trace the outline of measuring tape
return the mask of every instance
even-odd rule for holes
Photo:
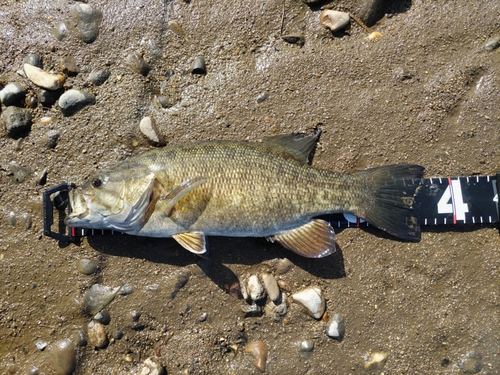
[[[420,184],[416,191],[412,207],[417,214],[421,226],[453,225],[466,224],[495,224],[500,222],[498,189],[499,191],[500,172],[495,176],[481,176],[445,178],[428,178],[422,179]],[[65,183],[46,190],[43,196],[44,226],[44,235],[66,242],[72,242],[84,236],[118,233],[108,230],[99,230],[70,227],[65,226],[63,220],[66,215],[72,211],[68,201],[68,192],[77,186],[71,183]],[[333,227],[341,228],[366,226],[370,224],[353,215],[345,214],[328,215],[328,219]],[[54,209],[59,213],[58,230],[54,232],[51,228],[54,224]]]

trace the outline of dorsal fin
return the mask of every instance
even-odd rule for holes
[[[284,134],[280,135],[263,138],[260,142],[276,151],[280,151],[286,155],[291,157],[296,160],[306,163],[309,163],[309,157],[314,149],[321,132],[319,128],[313,135],[307,136],[301,133]]]

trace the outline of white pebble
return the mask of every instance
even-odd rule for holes
[[[261,274],[262,281],[269,297],[272,301],[277,301],[280,299],[281,293],[278,285],[276,280],[272,274],[266,272]]]
[[[265,292],[263,287],[259,280],[258,276],[256,275],[251,275],[248,280],[247,289],[251,299],[255,301],[257,301],[265,297]]]
[[[326,9],[321,12],[320,18],[320,23],[324,26],[328,28],[333,32],[339,31],[344,28],[349,24],[350,18],[348,13]]]
[[[291,295],[293,300],[299,303],[306,308],[307,312],[316,319],[320,319],[325,311],[326,305],[325,300],[319,287],[309,287]]]
[[[38,86],[45,88],[49,90],[56,90],[62,87],[65,81],[66,76],[59,74],[52,74],[45,71],[35,66],[28,64],[24,64],[24,71],[28,79]]]
[[[166,143],[159,130],[157,126],[155,120],[148,116],[142,119],[139,125],[140,130],[149,142],[155,145],[163,146]]]
[[[326,327],[326,332],[327,336],[328,336],[335,339],[340,340],[342,339],[345,333],[345,322],[343,317],[339,314],[335,314],[329,321]]]
[[[370,354],[370,359],[364,363],[364,368],[367,370],[380,370],[383,368],[388,357],[388,354],[384,352],[375,352]]]

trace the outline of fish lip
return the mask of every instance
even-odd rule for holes
[[[72,227],[72,221],[79,220],[83,219],[88,216],[90,212],[88,203],[89,203],[85,196],[77,189],[69,191],[69,204],[71,212],[68,214],[64,220],[65,224]],[[84,202],[84,205],[82,204],[79,205],[76,203],[78,198],[82,202]],[[77,206],[80,206],[77,208],[83,208],[85,209],[79,212],[76,212]],[[78,225],[79,223],[75,223]]]

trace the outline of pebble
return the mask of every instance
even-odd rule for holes
[[[122,330],[118,328],[114,331],[113,335],[113,339],[118,340],[120,340],[123,336],[124,335],[122,331],[120,331]]]
[[[278,285],[276,280],[272,274],[266,272],[261,274],[261,278],[265,289],[266,290],[269,297],[272,301],[277,302],[281,299],[281,293]]]
[[[35,342],[35,346],[36,346],[38,350],[42,351],[47,347],[48,343],[42,340],[38,340]]]
[[[265,372],[268,353],[267,349],[265,345],[262,341],[256,341],[248,344],[244,352],[250,353],[254,359],[253,364],[256,368],[262,372]]]
[[[78,263],[78,271],[83,274],[86,275],[90,275],[95,273],[98,269],[98,264],[95,262],[89,259],[81,259]]]
[[[388,4],[390,0],[365,0],[361,2],[361,8],[358,14],[358,16],[366,26],[370,27],[374,25],[376,22],[382,18],[384,14],[384,10]]]
[[[69,116],[75,113],[86,106],[95,104],[96,100],[94,95],[91,94],[84,91],[74,89],[70,89],[60,96],[58,103],[64,116]]]
[[[41,185],[42,186],[46,184],[47,180],[48,173],[48,169],[46,166],[40,174],[40,176],[37,182],[37,185]]]
[[[169,108],[173,106],[173,104],[169,101],[167,97],[163,95],[159,96],[158,97],[158,101],[163,108]]]
[[[140,122],[139,126],[140,130],[144,137],[148,140],[150,144],[157,146],[164,146],[166,143],[159,130],[154,119],[148,116],[143,118]]]
[[[292,35],[284,35],[282,36],[282,40],[290,44],[298,44],[296,45],[302,46],[305,44],[305,40],[303,36],[301,35],[296,35],[290,34]]]
[[[294,266],[294,265],[291,261],[286,258],[284,258],[278,260],[275,266],[275,271],[277,275],[282,275],[290,271]]]
[[[93,8],[89,5],[80,3],[73,8],[71,12],[77,23],[79,27],[82,41],[86,43],[91,43],[95,41],[99,35],[99,26],[102,21],[102,13],[100,10]]]
[[[482,369],[483,365],[482,360],[482,354],[476,351],[472,351],[465,356],[458,364],[458,367],[463,374],[474,374],[479,373]]]
[[[79,73],[79,69],[76,62],[75,58],[72,56],[61,57],[59,64],[60,66],[60,70],[66,74],[71,76],[75,75]]]
[[[76,367],[76,355],[75,344],[69,339],[64,339],[55,343],[54,347],[52,350],[53,361],[54,368],[57,374],[65,375],[69,375],[73,373]]]
[[[8,167],[10,171],[12,174],[12,181],[18,183],[22,183],[26,181],[32,174],[31,170],[25,167],[18,165],[14,163],[10,163]]]
[[[33,54],[31,54],[26,58],[25,63],[26,63],[39,68],[42,69],[43,67],[43,63],[42,58],[39,54],[35,53]]]
[[[45,138],[45,142],[46,146],[50,148],[54,148],[57,146],[57,142],[60,136],[60,134],[58,130],[49,130],[46,134]]]
[[[367,38],[370,40],[373,40],[378,39],[383,37],[383,36],[380,32],[376,31],[375,31],[371,33],[370,33]]]
[[[496,35],[491,37],[486,41],[484,46],[486,50],[491,51],[492,51],[499,47],[500,45],[500,35]]]
[[[10,106],[5,109],[3,113],[4,124],[8,135],[12,138],[18,138],[27,135],[31,131],[32,119],[31,113],[29,109],[20,108],[12,106]]]
[[[205,322],[207,320],[208,314],[205,312],[203,312],[199,318],[199,320],[198,318],[199,322]]]
[[[331,318],[330,319],[326,326],[326,335],[332,338],[336,339],[340,341],[343,337],[345,333],[345,321],[343,317],[339,314],[337,313]]]
[[[304,306],[309,314],[316,319],[320,319],[325,311],[326,305],[325,300],[319,287],[309,287],[291,295],[293,300]]]
[[[314,341],[312,340],[305,340],[300,343],[300,348],[298,349],[302,352],[309,352],[313,351],[314,347]]]
[[[74,339],[77,346],[86,346],[87,344],[87,340],[85,334],[80,330],[74,333]]]
[[[101,349],[107,346],[109,343],[108,337],[104,325],[98,322],[92,321],[88,323],[87,330],[89,344],[93,347]]]
[[[256,101],[257,103],[261,103],[265,101],[268,97],[269,96],[267,92],[263,92],[257,96]]]
[[[139,372],[139,375],[165,375],[166,371],[162,364],[160,359],[157,357],[148,357],[144,362],[141,367],[142,367]]]
[[[52,107],[57,101],[63,92],[62,90],[41,90],[38,95],[38,99],[41,104],[45,107],[48,108]]]
[[[67,27],[65,23],[61,21],[59,21],[52,30],[52,34],[55,36],[58,41],[62,41],[65,37],[67,34]]]
[[[11,211],[10,213],[9,211],[8,217],[8,221],[9,225],[13,226],[15,227],[17,223],[16,216],[15,218],[15,213]]]
[[[195,74],[202,75],[207,74],[205,61],[203,57],[197,57],[194,61],[192,67],[192,71],[191,69],[192,74]]]
[[[241,308],[244,313],[244,317],[246,318],[251,317],[259,317],[263,315],[263,311],[262,307],[256,304],[251,304],[253,305],[242,305]]]
[[[86,291],[83,297],[83,304],[84,312],[90,315],[93,315],[100,311],[110,303],[114,298],[117,293],[120,289],[120,287],[113,288],[99,284],[94,284],[90,289]]]
[[[369,360],[366,361],[364,365],[365,370],[370,370],[368,371],[376,370],[380,370],[383,368],[388,357],[388,354],[384,352],[375,352],[370,354]]]
[[[144,76],[147,76],[150,70],[150,67],[141,55],[137,53],[130,53],[126,58],[125,64],[127,65],[132,72],[138,73]]]
[[[100,323],[104,325],[108,325],[110,323],[111,319],[111,317],[109,312],[105,310],[103,310],[95,315],[94,318],[95,321]]]
[[[133,293],[133,287],[128,284],[124,284],[120,289],[118,293],[120,295],[128,295]]]
[[[56,90],[61,88],[65,82],[66,76],[62,74],[53,74],[45,71],[38,67],[25,63],[24,66],[24,71],[28,79],[36,85],[49,90]]]
[[[3,105],[7,106],[20,105],[24,99],[26,94],[26,90],[20,83],[16,82],[12,82],[5,86],[0,92],[0,100]]]
[[[28,374],[31,375],[39,375],[39,371],[37,367],[33,365],[31,365]]]
[[[344,12],[336,11],[328,9],[324,9],[320,15],[320,24],[334,32],[341,30],[345,28],[349,25],[350,19],[349,14]]]
[[[264,298],[265,296],[265,292],[263,287],[257,275],[253,275],[249,277],[247,285],[247,290],[250,297],[253,301],[258,301]]]
[[[94,86],[99,86],[105,83],[108,78],[109,78],[111,73],[108,69],[102,69],[97,71],[90,74],[90,79],[92,82]]]

